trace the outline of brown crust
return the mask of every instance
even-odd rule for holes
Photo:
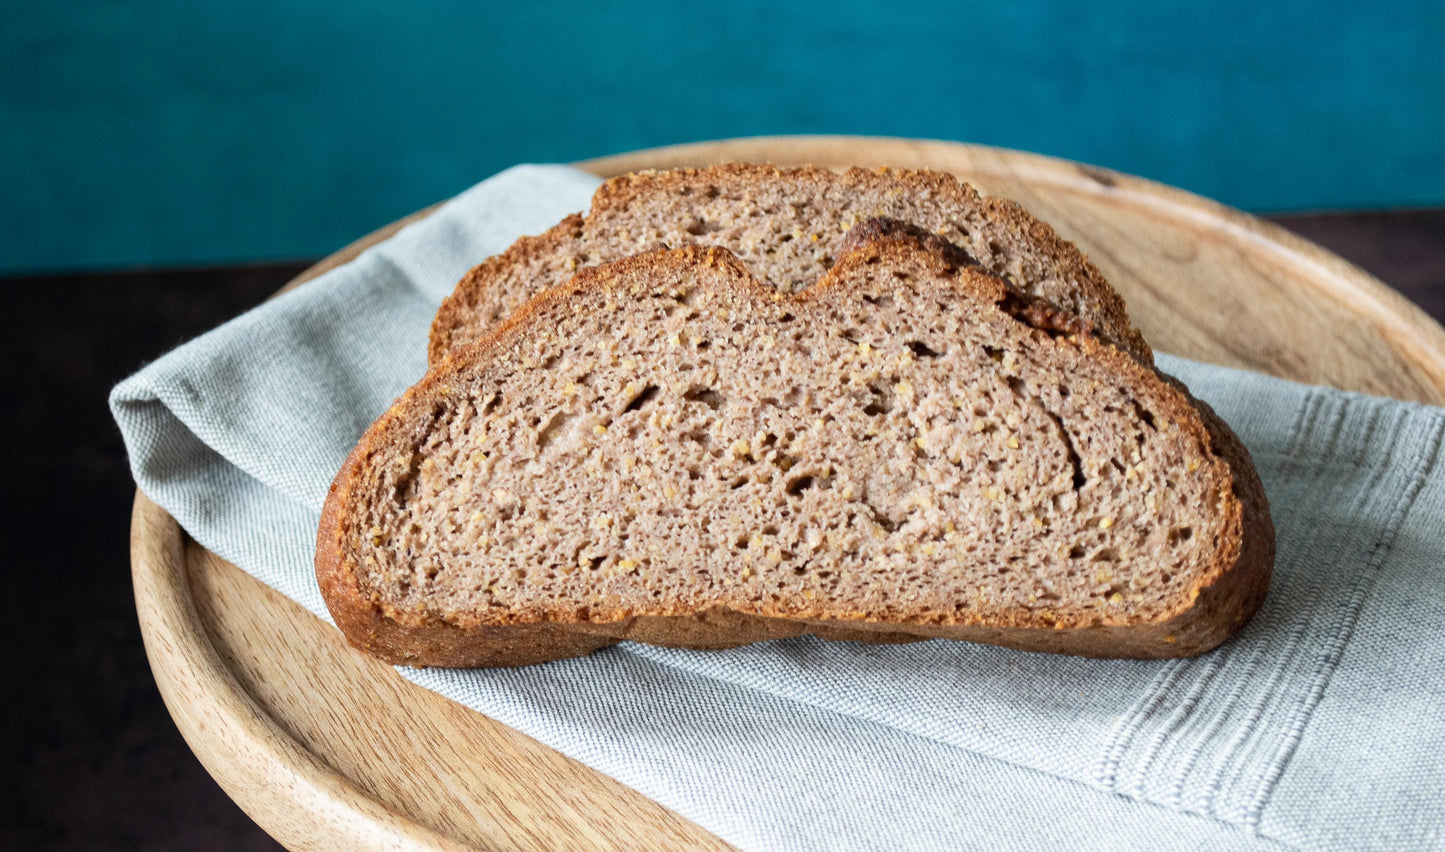
[[[1054,332],[1063,324],[1073,343],[1110,364],[1123,381],[1161,382],[1172,404],[1161,413],[1208,449],[1226,519],[1212,568],[1199,577],[1183,605],[1161,621],[1127,623],[1041,618],[1035,613],[1011,613],[981,624],[932,619],[928,623],[873,620],[866,617],[819,619],[764,610],[636,613],[593,609],[588,621],[542,620],[535,614],[514,614],[511,623],[461,627],[436,619],[395,612],[365,591],[345,548],[349,533],[344,509],[372,453],[422,429],[437,394],[461,369],[479,369],[525,335],[548,332],[550,312],[598,289],[623,291],[671,263],[728,267],[742,286],[738,298],[777,302],[779,295],[754,280],[726,250],[693,248],[639,255],[579,274],[572,282],[539,295],[483,339],[453,355],[448,364],[428,374],[370,428],[333,483],[318,532],[317,577],[336,622],[353,645],[396,664],[458,666],[512,666],[576,656],[625,639],[688,648],[719,648],[808,633],[832,639],[889,642],[942,638],[989,643],[1021,649],[1104,657],[1164,658],[1195,655],[1215,647],[1250,618],[1263,600],[1273,560],[1274,537],[1264,493],[1244,448],[1225,424],[1174,380],[1101,342],[1053,308],[1017,292],[1000,278],[973,268],[956,277],[974,298],[989,299],[1021,321]],[[789,310],[805,309],[808,303],[835,296],[853,266],[920,253],[939,270],[953,273],[960,260],[905,229],[893,229],[851,250],[816,287],[786,298]]]
[[[817,166],[779,167],[768,164],[726,163],[708,167],[639,172],[616,177],[598,187],[586,218],[574,214],[540,236],[522,238],[503,254],[494,256],[467,273],[439,309],[430,332],[429,364],[437,364],[465,338],[459,330],[490,325],[499,318],[477,316],[478,307],[492,288],[501,286],[510,276],[552,253],[581,253],[586,244],[586,224],[658,195],[685,194],[722,184],[746,186],[785,181],[840,185],[856,188],[891,186],[911,196],[981,205],[984,216],[1032,244],[1058,270],[1076,282],[1085,301],[1097,306],[1108,327],[1095,332],[1146,364],[1153,364],[1152,350],[1130,320],[1125,303],[1079,247],[1061,237],[1049,224],[1035,218],[1016,202],[1004,198],[980,195],[972,186],[947,173],[887,168],[868,169],[854,168],[841,172]]]
[[[502,253],[488,258],[465,275],[454,290],[442,303],[430,329],[428,345],[428,364],[436,365],[458,346],[455,339],[458,330],[471,322],[483,321],[490,325],[503,318],[477,317],[483,295],[491,287],[498,286],[506,277],[549,258],[562,257],[577,250],[582,240],[583,217],[579,214],[571,214],[540,235],[521,237]]]

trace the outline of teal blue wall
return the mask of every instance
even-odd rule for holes
[[[775,133],[853,133],[944,138],[1029,149],[1138,173],[1254,210],[1441,204],[1445,198],[1445,3],[1390,0],[1277,4],[1252,0],[1181,3],[785,3],[775,0],[702,3],[652,1],[627,4],[400,2],[365,0],[153,0],[149,2],[4,2],[0,27],[0,272],[311,257],[515,162],[566,160],[682,141]]]

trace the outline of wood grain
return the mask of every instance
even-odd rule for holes
[[[492,720],[402,680],[393,670],[347,648],[337,631],[188,539],[165,511],[137,493],[132,524],[132,562],[138,613],[155,678],[179,729],[210,772],[259,825],[294,849],[619,848],[723,849],[727,844],[642,795]],[[1012,196],[1083,247],[1124,295],[1137,324],[1157,349],[1310,382],[1438,404],[1445,400],[1445,331],[1402,297],[1363,272],[1284,230],[1187,193],[1129,176],[1033,155],[965,145],[907,140],[814,137],[735,140],[644,151],[579,164],[597,174],[733,160],[924,167],[953,171],[989,192]],[[289,286],[297,286],[429,212],[430,208],[369,236],[314,266]]]

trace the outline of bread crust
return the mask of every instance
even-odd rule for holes
[[[598,187],[586,218],[575,214],[539,236],[521,238],[508,251],[488,259],[467,273],[440,308],[431,327],[428,351],[429,364],[436,365],[462,343],[473,342],[500,317],[481,316],[479,309],[495,288],[503,287],[509,278],[548,258],[586,256],[588,225],[657,197],[680,196],[728,185],[739,191],[747,187],[786,184],[836,188],[848,192],[891,189],[914,198],[936,199],[939,205],[978,206],[984,218],[1031,244],[1061,278],[1075,282],[1080,298],[1098,311],[1095,333],[1148,365],[1153,363],[1152,351],[1140,332],[1131,324],[1125,303],[1085,254],[1074,244],[1062,238],[1050,225],[1034,217],[1015,201],[995,196],[982,196],[970,185],[947,173],[890,168],[833,170],[817,166],[779,167],[768,164],[726,163],[709,167],[639,172],[616,177]]]
[[[467,272],[450,295],[444,299],[429,331],[428,350],[428,364],[435,365],[460,346],[457,340],[459,332],[469,324],[483,322],[489,326],[505,317],[479,316],[481,300],[489,289],[499,286],[506,276],[550,258],[564,257],[581,250],[584,217],[579,214],[570,214],[556,225],[539,235],[521,237],[502,253],[488,258]]]
[[[456,371],[501,356],[519,337],[548,331],[551,313],[600,288],[622,293],[666,264],[728,265],[743,283],[738,298],[787,303],[789,310],[804,311],[811,302],[838,297],[853,267],[921,251],[940,269],[955,270],[967,260],[930,238],[886,223],[873,228],[814,288],[786,298],[752,278],[726,250],[695,247],[636,256],[584,272],[568,284],[538,296],[480,341],[452,354],[448,364],[426,376],[374,424],[346,462],[331,488],[318,532],[316,574],[333,617],[353,645],[394,664],[476,667],[515,666],[581,655],[623,640],[686,648],[722,648],[808,633],[829,639],[892,642],[942,638],[1000,645],[1018,649],[1100,657],[1163,658],[1195,655],[1215,647],[1250,618],[1263,600],[1273,560],[1274,536],[1265,495],[1245,449],[1229,428],[1174,380],[1095,338],[1085,324],[1049,305],[1019,293],[998,277],[971,268],[964,277],[980,299],[990,299],[1025,324],[1065,333],[1092,357],[1105,359],[1122,380],[1163,382],[1173,400],[1171,410],[1161,412],[1205,446],[1218,481],[1224,522],[1211,567],[1196,578],[1182,605],[1151,622],[1112,623],[1100,618],[1042,618],[1036,613],[1012,612],[985,622],[942,618],[916,622],[850,617],[811,618],[806,615],[712,608],[701,612],[625,612],[593,608],[585,621],[515,612],[508,623],[456,625],[435,617],[395,611],[364,588],[345,543],[357,531],[348,529],[346,509],[365,465],[400,433],[425,431],[426,413]]]

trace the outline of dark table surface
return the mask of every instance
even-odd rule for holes
[[[246,817],[205,772],[171,722],[150,675],[136,619],[129,574],[128,531],[133,490],[120,437],[108,414],[105,397],[112,385],[160,353],[257,304],[305,267],[301,263],[189,270],[143,271],[2,279],[10,304],[0,345],[5,416],[0,421],[0,440],[19,475],[3,497],[9,604],[0,625],[4,661],[0,682],[12,722],[0,726],[0,753],[5,756],[0,804],[0,849],[276,849],[276,844]],[[1272,217],[1371,272],[1409,297],[1439,321],[1445,321],[1445,210]]]

